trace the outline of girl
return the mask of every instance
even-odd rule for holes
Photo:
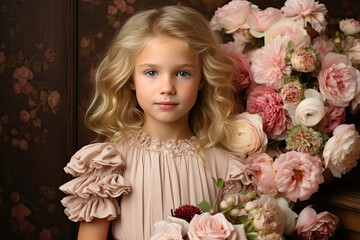
[[[171,215],[171,210],[186,204],[196,205],[204,199],[214,204],[217,190],[210,177],[229,179],[236,165],[241,164],[237,158],[222,148],[221,142],[228,133],[229,118],[233,112],[233,89],[231,85],[233,67],[219,51],[219,39],[211,30],[206,19],[197,12],[187,7],[168,6],[163,8],[144,11],[133,16],[124,25],[114,39],[107,53],[99,65],[96,77],[96,92],[87,114],[89,128],[108,139],[103,143],[96,143],[83,147],[71,158],[64,171],[77,177],[59,188],[69,195],[62,200],[66,215],[73,221],[80,221],[79,239],[106,239],[110,221],[112,221],[112,234],[115,239],[142,240],[149,239],[153,234],[153,224]]]

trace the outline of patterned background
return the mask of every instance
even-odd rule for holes
[[[60,200],[64,196],[57,187],[69,179],[62,170],[74,151],[94,139],[93,135],[84,128],[83,117],[89,95],[93,85],[94,67],[102,51],[120,24],[135,11],[150,7],[173,4],[181,4],[194,7],[210,19],[216,8],[229,1],[223,0],[186,0],[182,1],[170,0],[157,1],[149,0],[131,0],[121,1],[123,8],[117,12],[111,7],[113,0],[70,0],[66,1],[50,0],[0,0],[0,211],[0,236],[9,239],[74,239],[75,225],[65,218]],[[359,5],[356,0],[334,1],[322,1],[329,9],[329,22],[334,25],[331,29],[336,30],[337,22],[342,18],[349,17],[360,18]],[[285,0],[275,0],[269,1],[253,0],[252,2],[262,8],[270,6],[281,8]],[[359,172],[359,167],[352,172]]]

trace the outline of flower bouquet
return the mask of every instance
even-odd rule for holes
[[[339,219],[330,213],[324,212],[318,214],[309,206],[302,210],[299,216],[289,208],[288,201],[284,198],[275,198],[264,194],[259,196],[256,191],[239,191],[239,181],[227,181],[225,182],[221,179],[215,180],[213,177],[214,182],[218,189],[218,195],[213,207],[207,201],[203,201],[196,206],[185,205],[178,208],[165,220],[155,223],[154,228],[155,233],[150,240],[168,239],[177,240],[187,239],[192,240],[211,239],[234,240],[256,240],[265,239],[280,240],[284,238],[283,235],[289,235],[293,234],[300,239],[326,239],[333,235],[335,230],[339,223]]]
[[[247,157],[246,166],[242,170],[253,176],[253,183],[261,193],[273,196],[281,196],[293,202],[306,200],[318,190],[319,184],[324,182],[324,171],[339,178],[355,167],[360,156],[360,138],[354,124],[345,124],[346,114],[355,114],[360,108],[360,22],[353,19],[344,19],[339,22],[339,30],[331,38],[325,34],[327,25],[326,17],[327,11],[325,5],[313,0],[287,0],[281,9],[269,8],[262,10],[247,0],[233,0],[217,10],[211,20],[212,30],[219,31],[230,40],[221,46],[236,65],[236,72],[233,82],[236,89],[243,98],[246,111],[233,119],[232,129],[236,133],[225,139],[225,146],[241,157]]]

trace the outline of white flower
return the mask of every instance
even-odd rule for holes
[[[325,116],[326,112],[324,104],[322,101],[316,98],[312,97],[308,98],[307,98],[300,102],[295,111],[295,115],[297,123],[303,126],[312,127],[319,123],[321,119]]]

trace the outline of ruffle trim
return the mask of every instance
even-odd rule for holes
[[[73,156],[70,161],[64,169],[65,172],[75,177],[79,176],[83,174],[92,172],[96,169],[111,170],[124,167],[124,162],[120,153],[114,145],[110,143],[95,143],[83,147],[77,152]]]
[[[239,180],[245,185],[249,185],[253,183],[253,175],[246,171],[244,171],[245,163],[245,159],[242,159],[234,155],[230,154],[229,161],[229,166],[227,180],[230,181],[235,181]]]
[[[95,218],[106,219],[110,221],[114,219],[120,215],[120,208],[117,199],[113,198],[104,198],[96,196],[92,196],[89,198],[82,198],[71,195],[66,197],[61,200],[61,202],[65,207],[64,211],[67,216],[71,220],[75,222],[82,221],[91,222]]]
[[[192,136],[190,139],[170,140],[165,141],[158,138],[152,137],[142,130],[140,130],[137,132],[129,135],[130,143],[132,145],[134,145],[140,148],[155,152],[158,152],[169,155],[171,157],[182,155],[189,155],[196,156],[199,148],[199,145],[196,136]]]
[[[71,194],[78,197],[84,198],[88,198],[92,195],[103,197],[110,197],[115,198],[120,196],[120,195],[129,193],[131,190],[130,183],[124,178],[118,174],[111,174],[106,176],[100,175],[80,176],[66,183],[58,188],[62,191],[67,194]]]

